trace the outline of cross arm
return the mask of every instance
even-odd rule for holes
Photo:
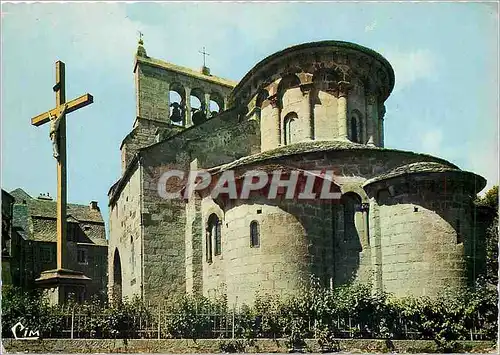
[[[87,94],[81,96],[75,99],[68,102],[67,105],[66,114],[77,110],[80,108],[84,107],[93,103],[93,96],[87,93]],[[31,124],[35,126],[39,126],[49,121],[49,113],[52,115],[57,115],[59,110],[58,107],[52,109],[48,112],[43,113],[31,119]]]

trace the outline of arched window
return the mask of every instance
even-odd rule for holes
[[[210,95],[209,110],[209,117],[213,117],[217,115],[223,111],[224,109],[224,101],[222,95],[216,92],[212,92]]]
[[[352,117],[351,128],[351,141],[354,142],[358,142],[357,124],[357,120],[356,120],[355,116]]]
[[[361,200],[360,196],[353,192],[349,192],[341,196],[341,201],[343,206],[344,212],[344,242],[352,241],[359,242],[359,235],[356,226],[356,219],[360,218],[361,208]]]
[[[170,87],[169,96],[169,117],[170,123],[176,125],[180,126],[184,126],[185,122],[185,111],[186,107],[185,102],[185,93],[184,89],[181,85],[177,83],[173,83]]]
[[[260,226],[258,222],[256,221],[252,221],[250,224],[250,246],[253,247],[259,247],[260,245]]]
[[[295,133],[297,121],[298,118],[296,113],[292,112],[290,112],[285,116],[284,121],[284,145],[288,145],[294,142],[295,140]]]
[[[350,131],[349,133],[350,137],[350,141],[358,143],[362,143],[363,129],[362,124],[363,124],[362,120],[362,116],[360,112],[358,110],[354,110],[351,115],[350,124]]]
[[[113,281],[114,281],[112,290],[113,292],[113,300],[116,302],[121,302],[122,298],[122,272],[120,256],[118,249],[115,249],[113,263]]]
[[[203,92],[199,89],[192,89],[190,98],[191,114],[191,118],[192,122],[196,125],[202,123],[207,119],[206,114],[207,108],[205,102],[205,96]]]
[[[208,220],[207,232],[206,237],[206,256],[207,262],[212,262],[212,242],[214,245],[214,255],[221,255],[221,222],[219,218],[216,214],[211,214]]]

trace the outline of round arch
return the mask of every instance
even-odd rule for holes
[[[115,248],[113,260],[113,297],[114,301],[119,302],[121,302],[122,298],[122,270],[120,254],[118,250],[118,248]]]

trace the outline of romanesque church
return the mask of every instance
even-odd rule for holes
[[[148,302],[160,302],[176,295],[191,293],[209,296],[225,293],[230,304],[252,303],[257,293],[283,294],[292,293],[313,276],[327,288],[354,282],[369,284],[373,290],[387,291],[398,296],[434,296],[445,287],[457,289],[474,281],[484,270],[484,243],[475,221],[473,199],[486,185],[485,179],[438,157],[384,147],[384,127],[385,103],[395,84],[395,74],[389,62],[375,51],[353,43],[334,41],[306,43],[284,49],[261,60],[238,82],[216,77],[206,66],[197,71],[148,57],[144,44],[140,40],[133,67],[136,91],[136,112],[131,131],[121,143],[121,176],[109,190],[110,232],[108,255],[110,297],[115,300],[137,296]],[[205,169],[216,177],[231,169],[240,180],[248,170],[277,168],[290,170],[333,169],[335,189],[342,195],[338,201],[303,201],[278,195],[273,200],[254,192],[247,198],[215,198],[196,190],[184,199],[163,199],[159,193],[160,176],[169,169],[178,169],[186,172]]]

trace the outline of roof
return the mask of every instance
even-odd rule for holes
[[[3,189],[1,189],[2,197],[2,201],[12,202],[14,201],[14,197],[6,191]]]
[[[33,216],[57,219],[56,218],[57,207],[56,201],[46,200],[40,200],[32,197],[23,190],[18,188],[9,193],[16,199],[16,204],[20,204],[25,200],[28,207],[29,215]],[[83,222],[87,222],[104,223],[102,216],[99,210],[93,210],[88,205],[74,204],[69,203],[67,206],[67,214],[70,215],[77,220]]]
[[[12,191],[11,194],[16,200],[13,213],[13,224],[15,231],[25,239],[48,242],[56,242],[57,231],[56,216],[56,212],[57,208],[56,201],[45,200],[41,200],[33,198],[23,190],[19,188]],[[107,245],[106,235],[104,222],[101,214],[99,210],[92,210],[89,205],[68,204],[67,213],[67,222],[77,226],[79,242],[91,243],[96,245],[105,246]]]
[[[380,61],[383,66],[387,68],[389,76],[389,94],[394,87],[395,81],[395,77],[393,69],[387,59],[377,52],[371,49],[351,42],[331,40],[320,41],[305,43],[289,47],[270,55],[259,62],[251,69],[248,72],[240,81],[231,94],[230,97],[236,97],[242,88],[255,74],[255,73],[274,60],[292,53],[301,51],[305,49],[312,49],[310,50],[321,48],[332,47],[355,50],[362,52]]]
[[[321,141],[306,141],[280,147],[274,149],[238,159],[233,162],[209,169],[210,172],[215,173],[235,168],[240,166],[263,162],[267,160],[300,154],[333,151],[374,151],[389,152],[410,153],[419,156],[426,157],[441,161],[445,165],[458,169],[455,165],[443,159],[437,158],[430,155],[400,150],[383,148],[350,142],[351,141],[343,140]]]
[[[456,173],[468,175],[477,182],[478,191],[482,190],[486,184],[486,180],[482,177],[473,173],[461,170],[461,169],[440,163],[436,162],[416,162],[395,168],[383,174],[377,176],[366,181],[363,186],[367,186],[374,183],[392,178],[410,174],[435,173]]]
[[[136,56],[136,62],[134,66],[134,72],[138,63],[142,63],[157,67],[168,70],[180,73],[202,80],[231,88],[235,87],[238,82],[211,75],[206,75],[202,73],[189,68],[173,64],[162,60],[156,59],[150,57]]]
[[[240,107],[236,108],[235,107],[223,111],[216,116],[208,118],[207,120],[200,124],[188,127],[156,143],[140,148],[127,165],[121,177],[112,185],[108,191],[108,195],[109,199],[108,206],[112,206],[115,201],[128,181],[128,180],[135,170],[141,154],[145,153],[162,145],[184,136],[189,136],[195,130],[202,128],[204,124],[214,119],[223,120],[227,117],[232,115],[241,113],[247,107]],[[205,132],[200,132],[198,138],[206,134]],[[216,134],[217,130],[211,132],[212,134]],[[198,139],[194,137],[190,137],[191,140]],[[187,140],[188,144],[189,140]]]
[[[38,218],[36,217],[32,219],[33,227],[32,240],[47,242],[56,242],[57,228],[56,220],[52,219]],[[79,224],[80,228],[78,232],[79,237],[78,242],[85,243],[91,243],[100,246],[107,246],[107,241],[105,238],[105,232],[104,225],[88,224]]]

